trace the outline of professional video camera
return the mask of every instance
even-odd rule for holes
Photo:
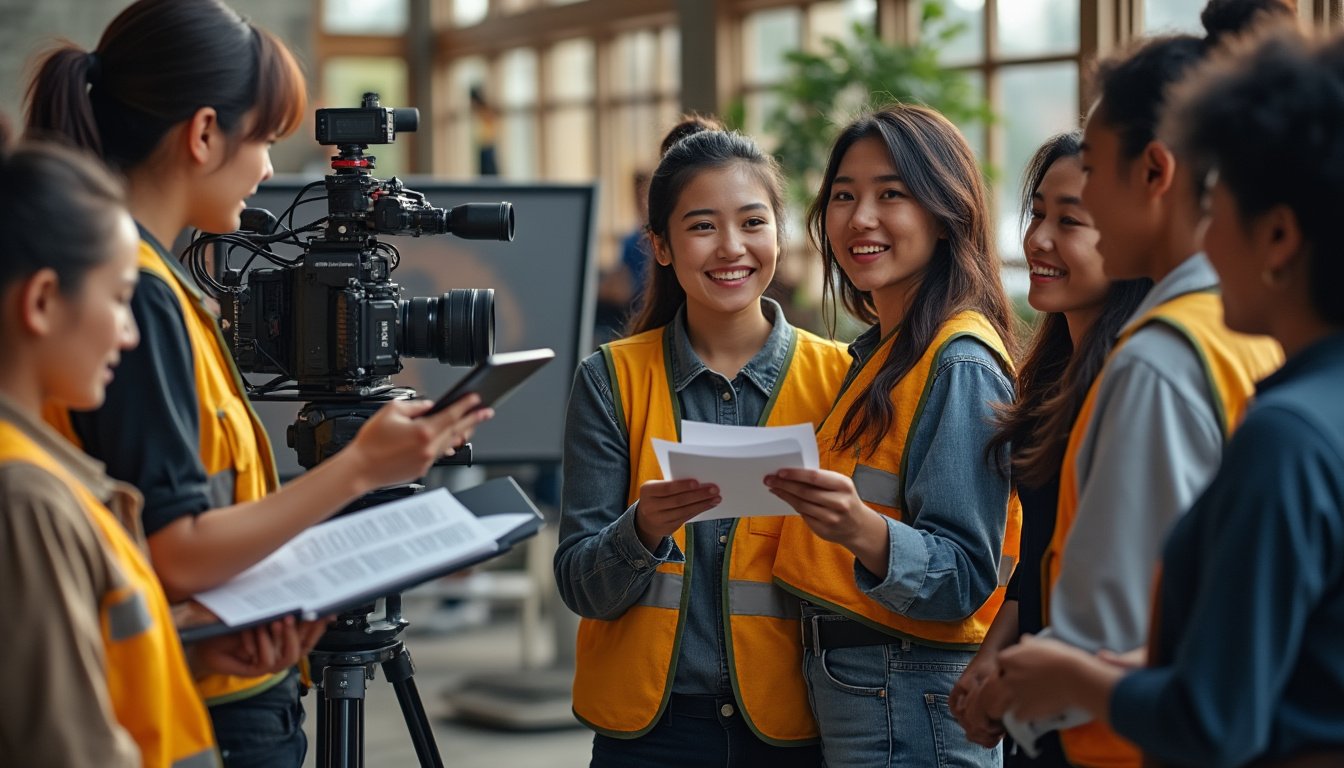
[[[419,110],[381,107],[377,93],[365,93],[360,108],[316,110],[316,141],[339,149],[331,159],[332,174],[303,188],[279,218],[262,209],[246,209],[238,233],[198,235],[187,248],[187,261],[198,283],[219,299],[223,337],[242,372],[277,374],[269,383],[248,387],[251,400],[307,401],[287,437],[302,466],[310,468],[346,445],[371,413],[385,401],[416,394],[411,390],[393,387],[390,376],[402,370],[401,357],[434,357],[449,365],[469,366],[494,353],[493,289],[454,289],[440,296],[403,298],[401,287],[390,279],[401,258],[396,248],[377,235],[453,234],[466,239],[513,240],[514,216],[511,203],[471,203],[444,211],[394,177],[385,181],[371,176],[377,158],[363,153],[369,144],[393,143],[397,133],[417,130]],[[298,205],[326,199],[328,215],[296,228],[292,222]],[[298,257],[276,254],[273,244],[285,244],[302,249]],[[241,268],[230,266],[230,255],[239,248],[250,254]],[[220,262],[217,280],[209,263],[210,243],[225,247],[214,252]],[[258,256],[278,266],[247,270]],[[455,463],[470,463],[470,447],[458,452]],[[305,197],[322,186],[326,194]]]
[[[454,289],[438,297],[402,298],[400,286],[390,278],[400,259],[394,246],[378,240],[377,235],[453,234],[461,238],[513,240],[514,216],[510,203],[472,203],[446,210],[434,207],[395,177],[385,181],[370,176],[377,158],[363,153],[369,144],[390,144],[398,132],[415,131],[419,110],[382,108],[376,93],[366,93],[361,108],[316,110],[317,142],[339,148],[331,163],[334,173],[303,189],[287,211],[291,225],[294,210],[308,190],[324,184],[328,211],[325,218],[298,228],[277,228],[278,220],[262,209],[248,209],[243,216],[244,247],[280,265],[276,268],[223,269],[220,292],[223,335],[242,372],[273,373],[297,383],[300,394],[347,393],[361,398],[391,387],[389,377],[402,369],[401,357],[435,357],[447,365],[468,366],[491,354],[494,344],[493,289]],[[298,260],[286,260],[269,251],[273,242],[290,242],[304,249]],[[318,233],[299,242],[301,232]],[[238,234],[221,238],[237,244]]]
[[[269,383],[247,386],[251,400],[305,401],[287,436],[301,466],[311,468],[349,443],[370,415],[389,400],[416,396],[413,390],[393,386],[390,377],[402,370],[401,357],[433,357],[452,365],[471,365],[494,353],[493,289],[456,289],[437,297],[403,298],[401,287],[390,279],[401,258],[395,247],[378,239],[379,235],[453,234],[466,239],[513,240],[515,218],[510,203],[474,203],[441,210],[397,179],[374,179],[375,157],[363,153],[370,144],[392,144],[397,133],[417,130],[418,110],[383,108],[376,93],[365,93],[360,108],[316,110],[316,141],[339,149],[331,159],[332,174],[303,188],[279,218],[262,209],[246,209],[238,233],[197,235],[187,248],[186,259],[198,284],[219,301],[224,339],[242,372],[276,374]],[[364,685],[378,663],[392,682],[422,765],[442,765],[412,677],[413,665],[399,636],[408,623],[401,614],[399,594],[383,596],[380,616],[373,601],[338,615],[309,656],[313,677],[319,681],[318,758],[320,765],[362,765]],[[347,507],[342,513],[416,493],[421,486],[407,484],[376,490]],[[293,221],[296,207],[326,199],[327,216],[295,228]],[[471,463],[469,443],[441,463]],[[230,265],[230,255],[239,248],[250,255],[240,267]],[[300,249],[298,256],[275,253],[277,243]],[[277,266],[248,270],[258,256]]]

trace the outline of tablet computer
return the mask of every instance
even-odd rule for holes
[[[549,348],[500,353],[491,355],[475,367],[438,399],[424,416],[439,412],[460,398],[471,393],[479,394],[481,401],[477,407],[494,407],[500,403],[525,380],[554,357],[555,353]]]

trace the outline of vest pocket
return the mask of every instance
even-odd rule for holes
[[[762,535],[776,538],[780,537],[785,516],[753,516],[747,518],[747,529],[750,534]]]
[[[244,405],[229,398],[225,398],[217,404],[214,410],[216,428],[220,431],[212,438],[206,436],[203,454],[212,496],[219,494],[222,507],[236,503],[238,479],[248,473],[255,463],[256,443],[252,425]]]

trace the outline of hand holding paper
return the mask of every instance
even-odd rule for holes
[[[818,454],[812,425],[804,424],[781,427],[741,427],[682,421],[682,443],[656,439],[651,442],[666,480],[696,480],[703,486],[717,487],[720,503],[691,518],[689,522],[735,517],[796,514],[787,505],[769,493],[763,482],[766,475],[785,467],[818,466]]]
[[[722,502],[717,485],[702,483],[689,479],[648,481],[641,485],[638,507],[635,518],[636,531],[641,541],[650,552],[657,550],[662,538],[671,535],[688,522],[699,515],[718,506]]]

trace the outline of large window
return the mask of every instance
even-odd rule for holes
[[[380,170],[473,178],[491,164],[507,179],[601,182],[599,255],[605,264],[614,261],[617,239],[640,221],[631,192],[634,173],[657,164],[657,144],[684,104],[741,105],[745,129],[769,149],[776,133],[768,118],[778,104],[772,88],[789,72],[784,56],[795,49],[821,50],[825,38],[849,38],[855,23],[872,25],[888,40],[914,39],[922,0],[318,0],[317,81],[320,101],[331,106],[354,104],[363,90],[379,90],[387,104],[419,106],[425,123],[419,135],[378,150]],[[942,65],[963,70],[999,116],[991,125],[968,123],[960,127],[991,173],[999,241],[1011,284],[1022,287],[1019,205],[1020,174],[1029,156],[1047,136],[1079,125],[1084,74],[1092,61],[1140,34],[1168,31],[1200,32],[1199,13],[1206,0],[943,0],[948,20],[964,22],[966,30],[940,53]],[[1304,22],[1338,24],[1334,0],[1298,0]],[[709,82],[690,60],[684,72],[696,82],[681,83],[684,55],[713,61]],[[690,11],[712,21],[698,27],[678,14]],[[679,30],[689,22],[692,38],[683,41]]]
[[[1079,127],[1079,69],[1085,57],[1081,48],[1080,4],[1075,0],[947,0],[947,18],[965,25],[966,32],[951,42],[940,58],[948,66],[967,70],[999,118],[993,125],[970,124],[960,126],[992,175],[992,189],[999,248],[1008,269],[1004,275],[1011,291],[1025,291],[1026,277],[1021,246],[1020,190],[1023,168],[1036,148],[1050,135]]]
[[[1179,32],[1202,34],[1203,30],[1199,17],[1206,0],[1143,0],[1143,27],[1146,34]]]
[[[352,35],[400,35],[405,32],[408,22],[408,0],[327,0],[323,3],[322,24],[324,31],[331,34]]]
[[[642,224],[641,213],[634,198],[634,177],[637,172],[649,172],[657,165],[659,142],[680,114],[679,97],[680,38],[676,27],[662,25],[619,33],[609,41],[606,50],[604,79],[610,84],[600,106],[605,128],[601,178],[605,193],[601,202],[602,257],[605,264],[614,263],[619,239],[634,227]]]

